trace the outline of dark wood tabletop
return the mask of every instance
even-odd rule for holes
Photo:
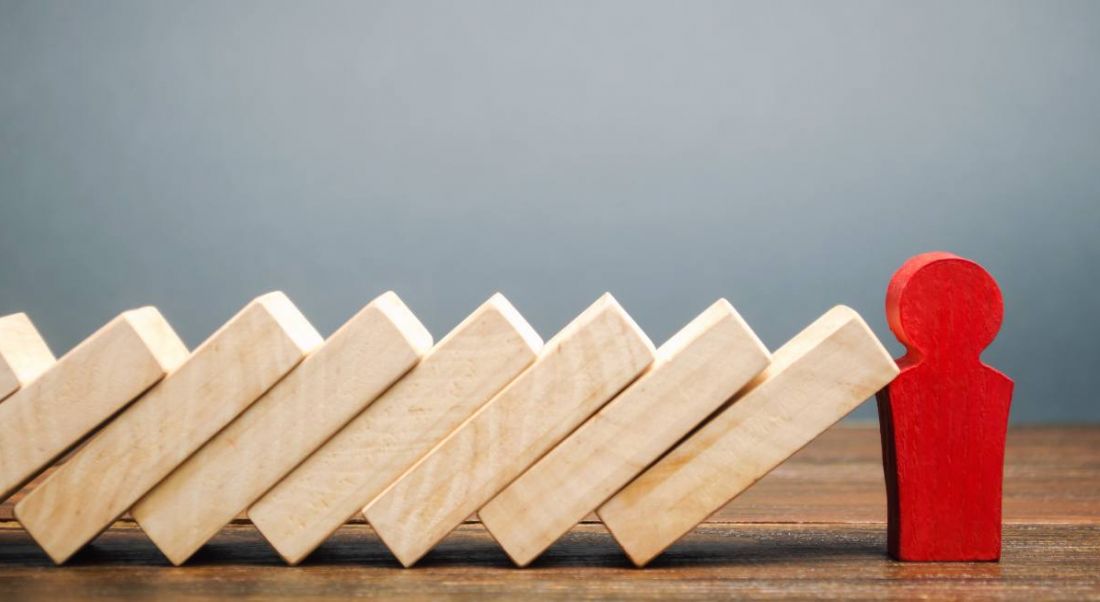
[[[299,567],[286,567],[253,527],[242,519],[227,528],[183,567],[172,568],[134,524],[124,518],[63,567],[55,567],[11,518],[11,499],[0,507],[0,599],[224,599],[381,597],[414,600],[446,596],[476,599],[546,597],[569,599],[594,598],[652,598],[777,597],[818,598],[947,597],[1100,599],[1100,427],[1021,427],[1010,430],[1005,473],[1003,559],[998,563],[897,563],[885,556],[885,498],[877,428],[872,425],[835,426],[642,570],[633,567],[599,523],[590,519],[573,530],[530,567],[517,570],[480,525],[470,520],[412,569],[402,569],[366,524],[350,523]]]

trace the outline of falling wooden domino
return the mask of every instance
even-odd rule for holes
[[[0,500],[6,499],[109,418],[182,363],[187,355],[187,348],[155,308],[147,307],[125,312],[101,328],[66,354],[45,372],[18,390],[0,404]]]
[[[140,498],[303,359],[306,354],[323,342],[320,336],[284,294],[271,293],[254,300],[204,342],[180,366],[103,429],[14,508],[16,517],[27,531],[58,565],[103,531]]]
[[[138,524],[175,566],[183,563],[223,527],[256,500],[417,363],[432,343],[431,335],[394,293],[390,292],[371,302],[283,379],[138,502],[130,511]]]
[[[403,565],[411,566],[460,523],[477,510],[636,377],[653,361],[655,352],[651,342],[613,298],[607,293],[549,341],[537,360],[414,467],[365,508],[365,515],[378,534]]]
[[[0,402],[7,397],[42,374],[55,363],[55,359],[52,353],[26,314],[19,313],[0,317]]]
[[[688,433],[768,365],[769,352],[725,299],[716,302],[658,349],[655,362],[650,369],[478,511],[481,521],[517,565],[525,566]]]
[[[654,557],[883,387],[899,372],[896,364],[856,312],[840,305],[824,315],[773,354],[771,365],[726,408],[599,508],[598,515],[635,564],[642,567]]]
[[[543,341],[504,297],[497,293],[456,327],[427,353],[420,363],[248,510],[249,518],[288,563],[297,564],[439,442],[534,361]]]

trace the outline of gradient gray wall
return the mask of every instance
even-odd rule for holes
[[[193,346],[255,294],[284,289],[326,335],[380,291],[395,289],[438,338],[495,290],[503,291],[546,338],[605,290],[611,290],[658,344],[721,295],[731,300],[769,346],[776,347],[835,303],[860,310],[894,353],[900,349],[886,328],[881,307],[888,277],[908,255],[941,248],[980,260],[1000,280],[1008,308],[1002,335],[984,357],[1016,379],[1015,421],[1100,420],[1095,394],[1100,218],[1100,2],[534,2],[0,2],[0,313],[27,311],[60,354],[122,309],[154,303]],[[856,415],[874,417],[873,403]]]

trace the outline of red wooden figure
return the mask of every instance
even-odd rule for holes
[[[979,264],[946,252],[930,252],[910,258],[894,275],[887,290],[886,309],[889,326],[908,352],[897,361],[902,372],[877,396],[888,499],[888,549],[891,556],[903,561],[954,561],[999,560],[1001,547],[1001,515],[1004,448],[1013,381],[980,361],[980,353],[994,340],[1003,319],[1003,300],[996,282]]]

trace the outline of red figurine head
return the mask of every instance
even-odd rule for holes
[[[946,252],[929,252],[912,257],[895,273],[887,289],[886,310],[889,327],[910,353],[926,360],[963,359],[970,355],[975,359],[996,337],[1003,319],[1003,299],[997,283],[985,269],[975,262]]]

